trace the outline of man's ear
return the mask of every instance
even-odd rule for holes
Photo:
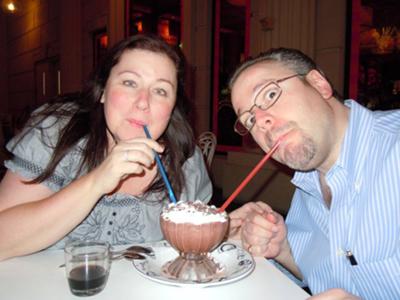
[[[327,79],[318,71],[314,69],[313,69],[305,77],[309,84],[317,90],[325,100],[329,98],[332,97],[333,93],[332,87],[331,86]]]

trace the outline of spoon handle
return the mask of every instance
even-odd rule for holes
[[[152,248],[143,246],[132,246],[125,249],[114,251],[112,251],[112,255],[116,255],[124,253],[134,253],[149,254],[153,254],[153,252],[154,252]]]

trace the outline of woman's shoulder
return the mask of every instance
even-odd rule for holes
[[[45,104],[34,111],[23,130],[14,137],[11,144],[16,143],[25,143],[35,137],[39,138],[46,144],[54,146],[58,139],[60,133],[71,118],[71,117],[76,110],[76,105],[72,103],[66,103],[62,104],[52,105]]]
[[[78,106],[75,103],[69,102],[63,103],[47,104],[41,106],[32,113],[32,115],[27,124],[27,128],[41,128],[45,129],[54,127],[61,127],[65,126],[67,122],[71,119],[72,115],[78,110]]]
[[[197,146],[196,145],[192,155],[185,161],[182,167],[183,172],[190,175],[201,174],[208,171],[205,162],[204,157],[199,147]]]
[[[180,200],[189,200],[198,199],[207,203],[210,199],[212,194],[212,187],[208,172],[203,155],[199,147],[197,145],[192,156],[188,158],[183,166],[183,170],[185,177],[185,189],[180,198]]]
[[[192,156],[191,156],[185,161],[184,165],[193,166],[198,166],[199,163],[203,163],[204,161],[203,155],[200,148],[196,145],[193,152]]]
[[[46,107],[41,107],[33,113],[31,119],[24,129],[8,143],[6,147],[13,155],[12,159],[5,162],[6,167],[11,170],[20,174],[25,178],[30,179],[36,178],[45,169],[49,162],[57,145],[61,131],[68,122],[67,114],[64,114],[64,117],[58,118],[56,114],[45,114]],[[80,161],[82,145],[85,141],[82,139],[76,146],[63,156],[53,175],[64,180],[57,179],[57,184],[50,188],[57,190],[62,185],[58,182],[68,182],[74,175],[78,169],[78,165]]]

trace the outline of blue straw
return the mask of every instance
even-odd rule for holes
[[[158,154],[153,150],[153,151],[155,155],[156,162],[161,173],[163,179],[167,187],[169,195],[169,197],[172,203],[176,204],[177,201],[175,196],[171,185],[168,178],[164,167],[160,158]],[[147,138],[152,138],[149,131],[148,130],[146,125],[143,126]]]

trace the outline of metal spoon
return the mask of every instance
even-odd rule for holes
[[[128,260],[134,260],[136,259],[141,260],[146,258],[143,254],[147,255],[151,255],[154,253],[152,249],[152,248],[141,246],[135,245],[119,251],[113,251],[109,254],[111,254],[111,260],[117,260],[123,258],[127,259]],[[61,264],[58,268],[65,267],[65,264]]]
[[[143,254],[152,255],[154,251],[153,250],[152,248],[143,246],[134,245],[125,249],[117,251],[113,251],[111,252],[112,256],[113,257],[117,255],[120,255],[124,253],[139,253]]]
[[[131,252],[127,252],[116,256],[113,256],[111,259],[112,261],[122,259],[120,258],[124,258],[128,260],[142,260],[147,258],[143,255],[138,253]]]

